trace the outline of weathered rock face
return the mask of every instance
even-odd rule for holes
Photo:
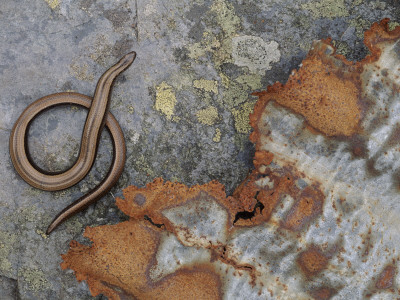
[[[144,188],[130,187],[124,190],[124,199],[117,199],[117,205],[131,220],[116,225],[88,228],[85,234],[95,243],[90,247],[72,241],[70,251],[64,256],[62,267],[74,269],[78,280],[87,280],[93,295],[103,293],[113,299],[123,299],[128,296],[141,299],[169,299],[173,298],[206,299],[328,299],[335,295],[339,299],[392,299],[400,296],[399,257],[400,226],[398,216],[400,212],[400,136],[398,127],[400,116],[400,27],[391,31],[387,27],[388,19],[372,25],[365,35],[365,42],[371,53],[360,62],[351,62],[336,53],[329,40],[316,41],[298,71],[294,71],[285,85],[277,83],[258,94],[259,98],[250,121],[254,129],[251,138],[256,147],[253,172],[243,181],[231,196],[227,197],[223,185],[216,182],[190,188],[178,183],[171,183],[158,179]]]
[[[216,180],[225,186],[227,196],[231,195],[253,167],[254,145],[249,140],[249,115],[259,97],[250,95],[278,81],[285,83],[293,69],[297,69],[311,48],[313,41],[330,37],[338,52],[351,61],[361,59],[369,53],[363,43],[364,33],[373,23],[389,16],[391,30],[400,23],[400,7],[397,1],[371,0],[247,0],[114,0],[0,0],[0,116],[0,294],[2,299],[93,299],[86,281],[78,282],[71,270],[62,270],[60,253],[66,253],[71,240],[88,243],[82,235],[85,227],[117,223],[128,218],[115,206],[115,197],[121,197],[123,188],[132,185],[143,187],[157,177],[191,186]],[[127,160],[124,171],[117,185],[104,198],[61,225],[57,232],[47,237],[44,232],[56,213],[98,184],[107,173],[112,155],[112,145],[106,131],[102,137],[94,167],[82,183],[61,192],[40,191],[27,185],[13,169],[8,150],[10,131],[21,112],[36,99],[53,93],[70,91],[92,95],[99,77],[124,54],[134,49],[138,55],[133,65],[117,79],[112,91],[110,109],[123,129],[127,147]],[[323,198],[311,205],[308,220],[299,218],[298,212],[307,202],[292,208],[290,197],[299,197],[308,183],[307,193],[318,196],[323,190],[315,178],[308,178],[292,166],[278,170],[274,161],[276,173],[270,174],[271,179],[254,176],[235,193],[235,207],[226,223],[234,228],[241,226],[281,223],[286,233],[291,227],[299,234],[320,218],[319,210],[324,213],[327,200]],[[61,171],[72,165],[77,157],[86,111],[77,107],[66,106],[49,110],[35,119],[29,132],[29,150],[35,163],[47,171]],[[350,122],[339,127],[324,126],[333,135],[328,139],[354,138],[364,144],[361,134],[363,113],[366,108],[362,108],[357,124],[351,118],[361,111],[350,112],[341,110],[341,119]],[[276,212],[282,203],[277,192],[268,197],[267,191],[277,186],[286,199],[291,215],[287,218],[288,211]],[[373,286],[396,286],[396,281],[387,280],[396,269],[382,269],[381,283]],[[273,159],[273,153],[258,151],[254,158],[264,164]],[[264,208],[255,200],[252,179],[265,187],[256,197],[264,201]],[[164,266],[153,270],[153,281],[163,278]],[[362,159],[365,147],[352,147],[350,151]],[[311,115],[303,115],[310,129],[321,123],[311,123]],[[315,292],[321,297],[334,291],[328,288]],[[334,133],[345,129],[348,136],[335,138]],[[386,174],[386,170],[369,167],[370,172]],[[178,220],[173,210],[162,217]],[[294,184],[282,178],[287,174],[292,174]],[[223,242],[221,234],[213,236],[213,242]],[[269,102],[283,109],[283,99],[279,105],[276,100]],[[310,148],[312,143],[307,140],[303,148]],[[331,152],[335,149],[336,142],[332,142]],[[328,258],[329,252],[319,249]],[[232,286],[242,281],[232,281]]]

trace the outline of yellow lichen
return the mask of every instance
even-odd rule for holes
[[[353,0],[352,3],[353,8],[355,6],[357,6],[363,3],[363,0]]]
[[[168,120],[172,120],[172,118],[174,114],[175,106],[177,101],[176,98],[175,93],[172,87],[165,82],[163,82],[158,86],[156,88],[156,101],[154,107],[155,109],[165,115]]]
[[[189,51],[189,57],[193,59],[197,59],[200,57],[205,56],[207,52],[211,52],[215,51],[212,49],[219,49],[221,45],[219,41],[216,37],[216,36],[207,31],[206,30],[203,34],[203,38],[201,42],[195,43],[187,47]]]
[[[29,268],[25,268],[20,271],[20,273],[25,280],[31,290],[36,291],[42,290],[49,287],[49,283],[46,278],[44,272],[38,269]]]
[[[228,77],[223,73],[220,73],[219,75],[221,79],[222,84],[224,88],[228,88],[230,83],[230,81]]]
[[[199,122],[205,125],[209,125],[210,126],[215,124],[215,123],[219,118],[218,112],[217,108],[213,106],[210,106],[206,108],[198,111],[196,114],[197,117]]]
[[[191,45],[186,48],[189,50],[189,58],[196,59],[209,53],[211,53],[214,64],[218,68],[223,63],[232,62],[231,52],[232,54],[232,39],[241,27],[241,19],[236,14],[233,5],[227,1],[223,0],[215,0],[210,9],[211,15],[216,21],[222,30],[221,34],[217,35],[213,32],[209,31],[204,31],[202,41]]]
[[[239,109],[234,108],[231,110],[234,118],[235,124],[235,128],[238,133],[242,133],[245,134],[249,133],[251,129],[249,117],[249,114],[253,112],[255,101],[250,101],[252,102],[246,102],[242,104],[239,108]]]
[[[322,0],[317,2],[313,1],[301,5],[302,9],[309,10],[312,14],[315,19],[321,18],[329,18],[344,17],[349,15],[349,13],[344,0]]]
[[[218,94],[218,82],[214,80],[207,80],[203,78],[196,80],[193,81],[193,86],[196,88],[203,90],[207,92],[213,92],[214,94]]]
[[[213,141],[217,143],[220,142],[221,138],[221,131],[218,127],[215,131],[215,134],[213,138]]]
[[[239,17],[235,14],[235,10],[232,4],[227,1],[223,0],[215,0],[211,7],[211,11],[215,13],[216,17],[216,20],[221,27],[225,34],[229,36],[234,34],[238,30],[240,29],[241,25],[241,21]]]
[[[235,81],[229,81],[229,88],[225,89],[223,92],[223,101],[225,105],[229,108],[233,108],[236,107],[242,103],[244,103],[249,97],[248,85],[241,84]]]
[[[395,21],[391,21],[388,23],[388,27],[390,31],[394,30],[397,26],[400,26],[400,23],[399,23]]]
[[[88,65],[84,63],[80,63],[76,61],[70,65],[72,75],[73,75],[78,79],[84,81],[93,81],[94,79],[94,75],[89,73],[88,70]]]
[[[0,272],[3,273],[7,273],[11,272],[11,270],[12,266],[10,261],[9,260],[9,256],[15,248],[15,244],[17,241],[17,236],[13,234],[6,232],[0,231]]]
[[[42,237],[43,239],[47,239],[48,237],[44,231],[37,229],[36,228],[36,233]]]
[[[370,27],[371,23],[367,20],[363,19],[361,16],[357,16],[357,17],[351,20],[350,19],[349,25],[350,27],[354,27],[355,28],[357,37],[362,38],[364,37],[364,31]]]
[[[253,74],[251,75],[241,75],[237,77],[235,81],[243,85],[247,86],[250,90],[255,90],[260,89],[264,86],[263,85],[261,82],[261,80],[262,76],[258,74]]]
[[[58,0],[45,0],[45,1],[49,6],[52,10],[53,10],[59,6],[60,5],[60,1]]]

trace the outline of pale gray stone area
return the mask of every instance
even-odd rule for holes
[[[1,0],[0,5],[0,290],[1,299],[93,299],[85,282],[77,282],[72,272],[60,270],[61,254],[66,252],[72,238],[83,242],[82,233],[85,227],[116,223],[126,218],[114,205],[114,196],[121,196],[121,190],[130,184],[142,186],[158,177],[191,185],[207,183],[214,178],[224,184],[229,195],[252,167],[253,146],[248,140],[249,132],[235,115],[244,111],[245,104],[254,102],[251,92],[278,81],[285,82],[293,68],[297,68],[311,46],[313,40],[332,37],[340,52],[354,61],[368,54],[362,43],[362,33],[373,22],[389,17],[400,23],[400,11],[397,1],[248,1],[198,0],[194,1],[130,0],[111,1],[101,0]],[[124,172],[118,183],[106,197],[69,220],[47,238],[44,233],[49,223],[57,212],[99,183],[106,174],[112,155],[112,146],[107,133],[103,133],[96,162],[85,181],[65,191],[55,192],[39,191],[26,184],[13,169],[8,150],[8,140],[12,126],[26,106],[41,97],[58,92],[73,91],[92,96],[98,77],[125,53],[132,50],[137,51],[137,60],[116,81],[112,92],[110,109],[121,125],[127,142],[127,161]],[[75,107],[60,107],[46,112],[35,120],[29,133],[29,150],[38,166],[51,171],[62,170],[72,165],[76,157],[86,112]],[[161,83],[166,83],[177,99],[171,120],[155,106]],[[263,52],[264,57],[256,58],[252,48],[240,47],[240,53],[233,53],[232,38],[258,41],[273,53]],[[198,112],[211,106],[217,109],[218,117],[211,125],[200,118]],[[215,82],[218,89],[199,88],[194,82]],[[259,61],[270,62],[264,69],[259,67]],[[232,57],[241,57],[242,65]],[[278,47],[266,47],[277,43]]]

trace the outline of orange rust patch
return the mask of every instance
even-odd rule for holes
[[[316,275],[324,269],[328,263],[329,259],[328,256],[324,255],[319,248],[318,248],[314,245],[313,245],[300,254],[297,260],[297,262],[304,274],[308,277]]]
[[[381,50],[380,48],[382,44],[387,42],[394,41],[400,38],[400,26],[397,26],[394,30],[390,31],[388,27],[390,19],[385,17],[381,22],[377,22],[372,24],[371,28],[364,33],[364,44],[371,50],[371,55],[366,57],[366,59],[362,62],[368,62],[379,57]]]
[[[260,97],[254,108],[254,113],[250,115],[250,122],[254,130],[251,136],[251,141],[258,142],[260,135],[257,124],[268,102],[273,101],[303,116],[312,128],[328,136],[352,136],[361,130],[359,125],[367,105],[361,94],[361,75],[364,65],[375,61],[379,58],[382,45],[400,38],[400,26],[392,31],[388,29],[389,19],[385,19],[380,22],[374,23],[369,30],[365,32],[364,44],[369,48],[371,53],[360,62],[349,62],[344,56],[336,54],[335,49],[329,39],[313,44],[314,48],[310,50],[298,71],[294,70],[285,85],[278,82],[268,87],[266,91],[254,93]]]
[[[395,267],[393,266],[387,266],[380,274],[376,283],[376,288],[380,289],[384,289],[391,288],[393,285],[393,281],[396,271]]]
[[[266,172],[266,166],[267,166],[272,162],[273,158],[273,154],[267,151],[256,151],[255,154],[253,162],[254,166],[258,171],[259,172],[265,174]],[[263,168],[262,169],[262,170],[259,169]]]
[[[241,207],[233,197],[226,197],[224,186],[217,181],[213,181],[204,185],[197,185],[190,187],[180,183],[164,182],[162,178],[157,178],[151,183],[147,184],[145,188],[139,188],[135,186],[130,186],[123,190],[124,199],[120,198],[116,198],[116,203],[120,210],[132,218],[137,219],[142,219],[146,216],[150,216],[153,223],[158,224],[164,224],[168,230],[174,231],[168,219],[162,213],[165,209],[177,206],[182,204],[189,200],[194,198],[198,195],[200,191],[205,192],[211,197],[215,199],[226,208],[232,221],[236,213]]]
[[[334,289],[324,287],[322,288],[321,288],[311,292],[311,296],[316,300],[327,300],[331,298],[336,292]]]
[[[294,231],[298,231],[304,228],[304,226],[314,219],[322,213],[322,208],[323,204],[324,196],[320,190],[310,187],[306,187],[300,196],[298,201],[294,204],[282,225],[283,227]]]
[[[257,151],[255,155],[254,161],[256,168],[253,172],[249,174],[243,182],[238,187],[232,195],[237,201],[236,211],[245,211],[249,212],[253,211],[259,201],[262,205],[262,209],[254,211],[254,216],[249,219],[243,219],[235,222],[235,226],[247,226],[259,224],[268,221],[276,208],[282,200],[285,195],[290,195],[295,201],[285,219],[281,224],[284,228],[295,231],[301,230],[319,215],[322,213],[324,197],[322,192],[319,188],[319,183],[315,182],[301,190],[296,184],[296,180],[305,177],[304,174],[297,172],[295,168],[290,166],[283,167],[279,170],[273,170],[269,167],[273,159],[273,155],[267,151]],[[263,187],[262,183],[263,181],[269,181]]]
[[[62,255],[64,261],[61,265],[62,269],[70,268],[74,270],[78,281],[86,280],[93,296],[103,294],[112,299],[124,299],[128,298],[141,299],[221,299],[220,278],[209,265],[196,265],[195,269],[183,268],[157,282],[152,282],[148,274],[151,267],[155,260],[154,256],[158,247],[161,232],[141,221],[128,221],[116,225],[102,226],[94,228],[87,227],[84,235],[94,242],[92,246],[82,245],[75,241],[71,241],[69,253]]]
[[[227,242],[238,226],[252,226],[271,221],[274,211],[280,208],[286,209],[283,198],[294,202],[283,220],[273,225],[282,226],[276,230],[280,233],[285,230],[300,231],[322,214],[324,196],[318,183],[307,178],[303,183],[298,179],[307,177],[290,165],[270,166],[274,157],[272,153],[261,150],[260,135],[269,136],[266,132],[260,133],[258,127],[267,102],[272,101],[303,116],[307,122],[307,126],[313,134],[322,133],[328,136],[340,136],[354,142],[354,156],[363,156],[363,148],[359,146],[357,138],[361,131],[360,124],[365,108],[360,91],[360,75],[364,64],[379,59],[381,44],[400,37],[400,27],[393,31],[388,32],[387,19],[380,23],[375,23],[366,34],[365,43],[372,52],[363,61],[354,63],[337,54],[328,40],[316,43],[298,71],[294,71],[285,85],[278,83],[258,94],[260,98],[250,118],[254,131],[251,136],[257,150],[254,157],[255,168],[239,186],[231,197],[226,197],[223,185],[215,181],[205,185],[189,187],[178,183],[165,182],[160,178],[142,188],[131,186],[124,190],[124,199],[117,198],[117,205],[125,213],[131,217],[130,221],[111,226],[104,226],[86,229],[85,235],[93,241],[93,246],[84,246],[72,240],[69,252],[63,256],[62,269],[69,268],[74,270],[79,281],[86,280],[93,295],[104,294],[111,299],[133,298],[142,299],[222,299],[221,279],[212,264],[215,259],[235,268],[240,276],[245,272],[249,272],[253,289],[256,285],[257,276],[264,277],[252,264],[239,264],[226,245],[207,245],[206,249],[211,249],[212,255],[209,263],[194,263],[189,267],[183,267],[155,282],[149,274],[157,262],[157,255],[162,233],[169,232],[176,233],[174,226],[163,214],[165,210],[182,205],[198,197],[200,192],[206,193],[228,212]],[[297,256],[296,262],[307,280],[317,275],[326,268],[332,255],[325,249],[327,245],[311,245]],[[389,265],[381,272],[375,285],[379,289],[392,288],[396,269]],[[316,299],[328,299],[337,292],[333,289],[324,287],[309,292]],[[369,254],[367,245],[363,255]],[[301,236],[290,232],[290,236]],[[370,245],[369,236],[365,242]],[[352,268],[349,260],[348,267]],[[210,200],[206,197],[202,201]]]
[[[268,88],[268,92],[262,92],[258,94],[263,102],[273,100],[284,107],[288,108],[305,117],[309,125],[328,136],[350,136],[356,132],[361,118],[361,108],[358,103],[360,96],[360,91],[359,74],[350,66],[347,73],[342,71],[350,63],[341,58],[340,59],[334,56],[325,56],[327,51],[333,51],[328,40],[322,44],[314,45],[315,48],[309,52],[298,72],[294,71],[284,86],[279,82]]]

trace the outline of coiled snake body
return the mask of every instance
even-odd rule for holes
[[[57,191],[71,187],[83,179],[90,170],[95,160],[99,139],[104,124],[109,131],[112,139],[114,148],[113,161],[106,178],[94,189],[65,208],[53,220],[46,231],[47,235],[66,219],[80,211],[106,194],[117,181],[123,171],[126,154],[126,148],[123,133],[117,121],[112,114],[108,112],[109,95],[112,84],[117,75],[130,66],[136,57],[136,52],[129,52],[120,61],[105,72],[98,81],[93,99],[87,96],[76,93],[59,93],[46,96],[35,101],[26,108],[15,123],[11,133],[9,147],[11,159],[16,170],[27,183],[39,189],[47,191]],[[63,173],[48,173],[35,166],[27,154],[27,131],[31,122],[43,110],[62,104],[72,104],[82,106],[89,109],[82,135],[79,155],[74,165]]]

